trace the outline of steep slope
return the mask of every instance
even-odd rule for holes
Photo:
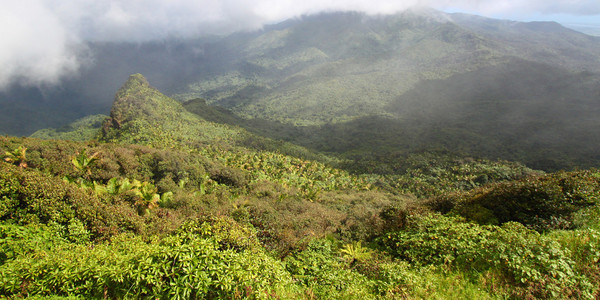
[[[490,43],[462,30],[450,21],[416,14],[407,14],[377,18],[359,14],[341,13],[308,17],[284,29],[267,31],[247,44],[239,61],[239,69],[215,77],[205,78],[197,84],[190,86],[191,93],[176,96],[181,99],[193,96],[205,98],[208,102],[228,107],[247,117],[257,117],[304,125],[348,120],[354,117],[384,112],[383,107],[393,96],[402,94],[423,78],[442,78],[456,72],[475,68],[481,64],[493,63],[499,56],[494,54]]]
[[[574,71],[588,70],[593,71],[598,70],[600,63],[600,38],[583,34],[564,27],[555,22],[531,22],[527,23],[511,21],[488,19],[472,15],[460,14],[451,14],[452,20],[458,25],[479,35],[483,38],[493,40],[506,49],[514,56],[541,63],[550,64]]]
[[[141,144],[159,147],[170,147],[180,149],[198,149],[208,145],[213,149],[226,149],[230,150],[234,148],[244,149],[249,147],[256,151],[273,151],[298,157],[326,162],[330,162],[334,159],[289,143],[274,140],[253,134],[240,127],[225,124],[214,123],[187,111],[182,104],[173,99],[166,96],[150,85],[144,76],[140,74],[135,74],[130,76],[126,83],[120,88],[116,94],[109,119],[104,122],[100,136],[100,140],[107,142]]]
[[[600,125],[597,116],[599,112],[600,77],[590,73],[573,73],[558,67],[520,60],[514,60],[505,64],[456,75],[444,80],[425,81],[398,98],[387,107],[387,111],[398,116],[404,126],[426,132],[433,140],[421,139],[422,146],[427,148],[427,143],[437,144],[446,139],[445,147],[491,157],[500,157],[525,163],[530,167],[551,170],[576,166],[591,167],[600,165],[596,150],[600,143],[600,136],[597,130],[590,130]],[[435,132],[440,130],[451,137],[437,136]]]
[[[535,169],[553,170],[600,166],[600,160],[596,150],[600,144],[600,135],[596,129],[600,124],[597,116],[599,112],[600,79],[597,75],[587,72],[574,73],[558,67],[517,59],[505,63],[451,76],[445,79],[423,81],[402,95],[397,97],[385,107],[388,116],[366,116],[351,121],[317,126],[294,127],[272,122],[262,132],[272,137],[292,142],[319,151],[341,153],[357,159],[357,163],[387,154],[391,157],[412,152],[444,150],[464,155],[495,159],[499,158],[521,162]],[[260,131],[261,127],[257,120],[236,122],[254,131]]]
[[[204,98],[209,103],[227,107],[246,118],[262,118],[300,125],[313,125],[350,120],[356,117],[377,114],[388,114],[386,106],[424,80],[442,79],[481,68],[509,63],[516,58],[562,68],[572,72],[595,71],[600,67],[600,40],[565,28],[555,23],[522,23],[496,20],[457,14],[446,14],[432,10],[410,10],[397,15],[373,17],[357,13],[342,13],[310,16],[266,30],[258,36],[249,38],[241,44],[236,68],[200,77],[198,83],[190,85],[188,91],[177,95],[177,99]],[[471,85],[490,84],[487,78],[475,78]]]
[[[223,125],[208,122],[188,112],[176,101],[164,95],[150,85],[146,79],[140,74],[130,75],[130,77],[117,93],[111,111],[110,118],[104,124],[102,130],[102,140],[107,141],[129,143],[139,143],[163,147],[179,145],[188,146],[199,143],[208,142],[215,144],[222,142],[235,144],[241,140],[240,132]]]
[[[304,195],[342,188],[366,189],[370,184],[367,180],[352,176],[345,172],[314,161],[307,162],[303,159],[315,158],[323,162],[333,162],[333,158],[311,152],[301,147],[254,135],[241,128],[209,122],[185,110],[180,103],[160,93],[157,89],[153,88],[141,74],[131,75],[129,79],[117,93],[111,113],[111,118],[105,121],[100,137],[100,141],[130,144],[140,144],[160,148],[168,148],[194,152],[218,161],[222,161],[229,167],[248,171],[243,180],[258,181],[267,179],[300,187],[299,192]],[[229,178],[224,181],[233,181]]]
[[[88,114],[106,113],[110,109],[112,92],[132,73],[142,72],[161,90],[179,100],[203,98],[210,104],[225,106],[246,117],[257,117],[297,124],[323,124],[332,121],[350,120],[358,116],[386,113],[384,106],[423,80],[441,79],[485,66],[496,65],[516,57],[561,67],[570,71],[600,70],[600,39],[566,29],[555,23],[520,23],[459,14],[447,14],[432,10],[410,10],[396,15],[370,16],[358,13],[336,13],[308,16],[265,27],[262,31],[235,34],[225,37],[210,37],[191,40],[169,40],[144,43],[94,43],[89,45],[97,64],[81,70],[81,77],[67,80],[59,87],[38,89],[15,88],[0,95],[0,111],[12,112],[0,120],[0,131],[11,134],[29,134],[40,128],[59,127]],[[57,112],[41,115],[40,110]]]

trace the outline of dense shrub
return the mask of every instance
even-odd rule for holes
[[[308,293],[318,299],[323,299],[327,298],[334,299],[364,299],[374,297],[371,295],[373,287],[372,283],[363,275],[356,272],[353,272],[345,267],[345,263],[335,255],[335,247],[329,240],[315,240],[309,244],[305,250],[293,256],[289,257],[285,260],[287,269],[300,284],[308,288]]]
[[[54,247],[63,244],[67,242],[56,229],[49,226],[38,224],[30,224],[23,226],[12,224],[0,224],[0,266],[7,261],[16,259],[22,256],[31,254],[41,250],[49,251]]]
[[[411,218],[406,230],[388,233],[379,239],[379,243],[394,256],[418,265],[445,265],[453,269],[471,272],[494,274],[497,280],[513,287],[515,295],[521,297],[529,295],[542,298],[563,296],[572,297],[591,298],[597,288],[592,285],[589,278],[576,275],[575,265],[570,252],[550,237],[540,234],[517,223],[509,222],[500,227],[489,225],[484,226],[465,222],[455,218],[432,215]]]
[[[4,163],[0,163],[0,220],[22,224],[40,223],[44,224],[55,223],[65,227],[75,220],[80,220],[95,238],[104,238],[122,231],[130,231],[141,232],[144,227],[143,223],[131,206],[117,200],[113,203],[106,198],[76,187],[61,180],[35,170],[23,169]]]
[[[512,221],[519,222],[540,231],[551,229],[557,229],[572,228],[574,213],[583,208],[598,204],[600,200],[600,175],[595,171],[580,171],[576,172],[561,172],[535,177],[530,177],[516,181],[505,182],[474,190],[470,192],[445,195],[432,200],[429,204],[435,209],[442,212],[451,211],[483,224],[497,224]]]
[[[320,238],[333,233],[341,226],[341,221],[344,215],[344,212],[329,208],[321,204],[308,201],[304,199],[295,197],[290,197],[283,201],[275,199],[262,199],[262,201],[252,201],[243,207],[249,212],[249,221],[258,231],[258,236],[268,249],[272,250],[282,256],[304,245],[313,239]]]
[[[505,161],[493,161],[461,157],[450,154],[445,151],[431,152],[400,153],[394,152],[383,155],[375,155],[371,152],[354,156],[348,161],[342,164],[343,168],[352,170],[356,173],[376,173],[371,175],[376,179],[377,185],[383,189],[396,193],[409,193],[419,197],[427,197],[438,196],[444,193],[452,192],[467,191],[493,183],[519,179],[528,176],[542,173],[530,169],[521,164]]]
[[[282,263],[269,257],[259,248],[222,248],[223,243],[231,244],[233,236],[226,234],[231,224],[228,220],[213,219],[211,224],[204,223],[188,224],[176,234],[148,243],[132,236],[121,236],[108,243],[99,244],[92,248],[73,244],[54,245],[50,250],[41,248],[0,265],[0,295],[11,297],[41,295],[78,296],[88,298],[107,298],[213,299],[236,298],[264,299],[273,298],[294,298],[295,289],[290,276],[286,271]]]

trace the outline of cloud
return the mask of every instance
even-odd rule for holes
[[[100,1],[94,0],[77,0],[67,1],[55,1],[45,0],[45,4],[61,19],[68,30],[76,33],[85,40],[98,41],[143,41],[170,36],[178,36],[187,37],[210,33],[222,34],[245,29],[258,29],[266,20],[253,12],[253,1],[243,0],[107,0]]]
[[[35,0],[21,0],[4,3],[0,15],[0,35],[2,39],[0,50],[0,91],[14,83],[27,85],[56,84],[60,78],[76,71],[82,62],[83,47],[77,37],[70,34],[56,16]]]
[[[267,23],[272,23],[296,16],[326,11],[349,10],[378,14],[393,13],[418,4],[441,9],[450,9],[492,16],[504,16],[508,18],[516,12],[520,14],[554,14],[595,15],[600,14],[600,3],[596,0],[457,0],[251,0],[39,0],[20,0],[16,1],[4,1],[0,16],[0,33],[2,40],[0,51],[0,90],[12,84],[33,85],[55,84],[65,77],[76,73],[83,63],[87,62],[85,45],[86,41],[133,41],[138,42],[169,37],[187,38],[207,34],[224,34],[240,30],[255,30]]]
[[[455,1],[451,0],[427,0],[428,5],[442,9],[447,7],[461,9],[475,13],[490,16],[499,16],[524,15],[531,14],[536,15],[551,14],[588,15],[596,15],[600,14],[600,2],[597,0],[529,0],[525,1],[521,0],[459,0]]]

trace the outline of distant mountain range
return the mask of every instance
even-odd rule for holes
[[[62,126],[79,117],[108,112],[115,91],[130,73],[142,73],[161,91],[182,102],[193,99],[204,99],[201,103],[222,107],[230,121],[256,131],[266,128],[263,134],[323,151],[346,153],[369,150],[379,153],[413,151],[434,148],[524,161],[530,165],[548,169],[594,164],[600,160],[595,151],[600,143],[598,112],[600,104],[600,38],[583,34],[552,22],[518,22],[492,19],[463,14],[448,14],[429,9],[419,9],[388,16],[370,16],[360,13],[333,13],[307,16],[267,27],[260,31],[191,40],[172,40],[140,44],[130,43],[91,43],[96,63],[83,71],[78,78],[66,81],[61,87],[42,90],[17,88],[0,96],[0,132],[13,135],[27,135],[41,128]],[[243,119],[257,119],[250,125]],[[267,128],[272,125],[281,129]]]
[[[588,35],[596,36],[600,36],[600,24],[576,24],[570,23],[572,24],[565,24],[566,27],[579,31]]]

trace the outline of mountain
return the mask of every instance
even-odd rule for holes
[[[149,85],[148,81],[140,74],[135,74],[130,76],[127,81],[118,91],[111,109],[110,118],[104,122],[102,130],[102,139],[106,141],[114,141],[164,146],[166,142],[175,142],[183,144],[190,143],[209,142],[216,143],[220,140],[237,140],[238,132],[227,127],[209,123],[185,111],[180,103],[162,94],[155,88]]]
[[[237,69],[200,78],[197,83],[190,85],[187,92],[175,95],[177,99],[204,98],[209,103],[227,107],[246,118],[261,118],[299,125],[314,125],[351,120],[356,117],[377,114],[389,114],[385,106],[423,80],[444,79],[453,75],[476,70],[482,67],[506,64],[516,58],[562,68],[574,72],[588,71],[595,72],[600,64],[600,39],[587,36],[551,23],[519,23],[445,14],[433,11],[409,11],[395,16],[372,17],[349,13],[310,16],[276,30],[268,30],[242,45]]]
[[[382,16],[369,16],[359,13],[335,13],[307,16],[266,27],[261,31],[234,34],[226,37],[210,37],[193,40],[170,40],[142,43],[95,43],[88,45],[96,63],[82,69],[79,76],[65,80],[61,86],[38,89],[14,88],[0,95],[0,110],[16,112],[1,122],[0,131],[10,134],[29,134],[44,127],[59,127],[85,115],[107,113],[110,108],[113,92],[132,73],[143,73],[161,90],[179,100],[203,98],[210,104],[225,106],[246,117],[259,117],[305,125],[347,120],[375,113],[385,113],[385,105],[423,80],[445,78],[454,74],[504,62],[514,57],[562,67],[570,71],[599,70],[599,38],[585,35],[548,22],[519,23],[459,14],[447,14],[431,10],[410,10],[396,15]],[[49,109],[63,112],[41,118],[37,112]]]
[[[342,154],[354,158],[357,162],[371,159],[375,156],[395,156],[417,151],[443,150],[493,159],[499,158],[522,162],[536,169],[552,170],[599,166],[600,162],[596,149],[600,142],[598,131],[592,129],[600,125],[596,116],[600,108],[597,97],[600,93],[598,76],[589,72],[574,72],[558,67],[515,58],[508,62],[454,75],[444,79],[424,80],[385,106],[386,115],[360,117],[350,121],[330,124],[299,127],[279,122],[259,119],[243,119],[220,107],[209,107],[204,100],[191,100],[183,104],[190,111],[218,122],[239,125],[255,133],[298,144],[318,151]]]
[[[460,157],[441,152],[409,153],[404,158],[401,173],[353,175],[330,165],[343,162],[332,158],[328,164],[287,154],[302,148],[255,135],[239,127],[211,122],[199,116],[204,115],[221,122],[234,122],[256,129],[263,124],[241,119],[223,109],[211,107],[199,99],[182,104],[163,94],[140,74],[131,75],[115,95],[110,116],[91,117],[56,131],[43,131],[53,140],[0,136],[0,250],[0,297],[80,298],[291,299],[394,299],[417,298],[467,299],[568,297],[594,299],[600,295],[599,256],[600,173],[596,170],[551,173],[537,172],[516,163]],[[96,139],[84,141],[57,140],[53,138],[78,136],[96,128]]]
[[[349,156],[369,152],[379,155],[417,151],[446,150],[478,157],[510,159],[548,170],[567,168],[597,166],[599,159],[594,151],[598,145],[596,118],[600,61],[600,38],[585,35],[552,22],[534,22],[526,23],[492,19],[463,14],[448,14],[429,9],[413,9],[395,15],[371,16],[359,13],[334,13],[306,16],[266,27],[260,31],[189,40],[172,40],[139,44],[131,43],[97,43],[89,45],[96,58],[97,64],[82,71],[80,78],[66,81],[62,87],[40,91],[17,89],[0,96],[0,108],[13,113],[0,121],[0,131],[9,134],[28,134],[42,127],[59,127],[87,114],[108,113],[112,92],[131,73],[143,72],[160,90],[183,103],[189,100],[203,99],[186,104],[187,109],[197,103],[203,118],[244,127],[255,134],[283,140],[316,150]],[[37,107],[66,113],[42,114]],[[220,108],[209,109],[199,101]],[[218,117],[210,119],[209,110]]]
[[[156,88],[150,85],[147,79],[141,74],[133,74],[117,92],[111,110],[110,117],[104,121],[98,139],[105,142],[142,144],[157,147],[169,147],[196,151],[208,145],[214,151],[226,151],[233,156],[229,159],[242,159],[238,155],[242,155],[250,147],[256,150],[275,151],[285,154],[290,154],[298,157],[326,162],[330,162],[335,159],[306,149],[296,145],[263,137],[252,133],[240,127],[212,122],[186,110],[181,103],[163,94]]]
[[[597,56],[598,40],[550,23],[519,23],[414,9],[398,15],[373,17],[355,13],[326,14],[295,19],[254,32],[189,41],[92,45],[99,63],[58,88],[12,90],[0,122],[13,126],[4,130],[28,132],[42,124],[56,124],[94,111],[111,114],[91,116],[55,129],[39,130],[31,137],[0,136],[0,298],[309,299],[600,299],[600,172],[596,169],[553,172],[535,171],[517,161],[549,170],[598,166],[598,114],[600,94]]]

